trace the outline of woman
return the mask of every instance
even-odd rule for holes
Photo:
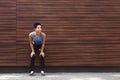
[[[30,75],[33,75],[34,74],[34,70],[35,58],[38,53],[39,55],[39,57],[41,65],[41,75],[45,75],[44,71],[45,67],[44,59],[45,55],[44,50],[46,38],[46,34],[42,32],[40,31],[42,31],[41,24],[39,23],[34,23],[34,31],[29,34],[29,40],[31,51],[30,58],[31,56],[30,69],[31,67]]]

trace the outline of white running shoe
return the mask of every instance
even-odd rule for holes
[[[43,76],[45,76],[45,73],[42,69],[41,74]]]
[[[34,71],[30,71],[30,76],[33,76],[34,75]]]

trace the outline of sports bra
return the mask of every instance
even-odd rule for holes
[[[38,40],[35,36],[35,32],[33,32],[32,35],[32,40],[33,44],[38,44],[42,43],[43,39],[42,34],[42,32],[40,32],[40,36]]]

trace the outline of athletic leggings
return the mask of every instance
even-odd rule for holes
[[[41,68],[40,66],[41,70],[45,70],[45,64],[44,57],[41,55],[39,55],[39,58],[41,66]],[[33,70],[34,72],[35,61],[35,57],[37,56],[33,55],[31,58],[30,67],[32,72]],[[41,44],[37,45],[39,44],[34,44],[33,47],[34,45],[35,54],[40,54],[40,50],[38,49],[41,49]]]

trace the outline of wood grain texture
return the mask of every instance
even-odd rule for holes
[[[16,62],[16,66],[29,66],[30,60],[30,49],[28,39],[28,35],[32,30],[33,32],[33,23],[35,22],[39,22],[42,24],[43,32],[47,33],[46,50],[46,56],[45,58],[47,67],[48,66],[120,66],[120,2],[119,0],[113,1],[115,0],[15,0],[12,1],[8,0],[1,0],[0,3],[1,4],[0,10],[2,10],[2,12],[0,12],[0,22],[0,26],[4,26],[5,27],[0,27],[0,33],[6,35],[0,35],[0,36],[4,38],[0,40],[1,44],[5,47],[0,47],[0,55],[4,55],[1,59],[0,65],[4,65],[9,62],[3,57],[7,57],[5,53],[12,52],[12,54],[9,53],[10,57],[10,62],[12,57],[14,56]],[[35,65],[39,65],[39,60],[37,60]],[[10,48],[10,46],[12,43],[17,43],[11,46]],[[7,32],[6,29],[11,29]],[[17,52],[14,55],[13,52]],[[7,26],[10,25],[14,27]],[[15,66],[12,63],[11,65]],[[6,61],[5,63],[3,62]]]
[[[18,42],[16,43],[20,44],[17,46],[21,49],[16,48],[19,50],[17,52],[18,60],[21,64],[19,65],[23,65],[23,63],[25,63],[24,65],[27,65],[29,61],[28,59],[29,53],[27,38],[28,33],[32,31],[32,26],[34,22],[41,22],[43,25],[43,31],[47,34],[46,49],[46,65],[51,66],[120,66],[120,53],[120,22],[120,4],[119,6],[120,1],[118,0],[117,1],[111,0],[81,0],[58,0],[60,1],[52,0],[31,0],[27,1],[23,0],[17,0],[17,30],[18,34],[17,38]],[[18,58],[21,56],[23,58]],[[24,45],[25,47],[22,46]]]
[[[16,64],[16,0],[11,0],[13,1],[9,0],[0,0],[0,66],[11,66],[11,65],[15,66]]]

